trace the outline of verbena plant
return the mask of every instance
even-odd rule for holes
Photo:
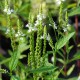
[[[28,21],[28,24],[24,27],[28,28],[24,30],[23,27],[22,23],[18,17],[16,16],[15,15],[16,12],[10,8],[9,3],[7,0],[5,0],[5,4],[4,13],[6,15],[7,25],[6,33],[5,33],[8,38],[10,38],[11,42],[11,44],[12,50],[9,50],[8,52],[10,56],[11,57],[7,58],[1,55],[2,61],[0,62],[1,66],[3,64],[10,70],[8,71],[4,69],[0,69],[0,72],[3,73],[8,74],[10,76],[10,80],[44,80],[60,80],[59,75],[62,73],[65,76],[69,76],[73,70],[75,66],[75,64],[74,63],[66,73],[64,72],[64,68],[70,63],[75,60],[79,59],[80,57],[78,53],[73,56],[72,59],[69,59],[70,50],[71,50],[73,46],[69,46],[69,42],[70,38],[72,38],[75,33],[68,30],[68,26],[69,28],[70,26],[68,23],[68,14],[66,10],[65,15],[65,17],[62,16],[64,15],[62,9],[63,8],[62,3],[60,7],[58,22],[58,25],[56,25],[56,24],[49,15],[48,18],[46,18],[47,16],[43,14],[43,10],[41,6],[40,8],[37,16],[35,19],[35,16],[30,13]],[[43,22],[46,20],[44,19],[49,19],[49,22],[48,27],[52,27],[54,31],[56,40],[56,42],[54,42],[52,38],[48,32],[47,27],[48,26],[43,24]],[[11,16],[12,16],[13,14],[16,19],[16,23],[14,23],[18,26],[16,28],[12,26]],[[52,61],[52,63],[49,63],[48,60],[48,56],[49,54],[53,54]],[[20,59],[24,59],[22,58],[26,57],[26,60],[27,64],[23,64],[20,60]],[[49,51],[46,49],[47,45],[47,42],[50,47],[51,47],[51,51]],[[26,50],[30,50],[24,56],[23,52]],[[60,61],[58,62],[63,64],[60,66],[57,65],[57,61]],[[62,48],[65,47],[66,49],[66,51]],[[64,53],[66,53],[66,58],[64,54]],[[58,54],[61,57],[57,57]],[[62,79],[61,80],[65,80],[63,79]]]

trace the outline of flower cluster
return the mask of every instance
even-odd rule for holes
[[[49,26],[53,26],[54,29],[57,29],[57,26],[55,22],[51,23],[53,24],[49,24]]]
[[[46,37],[46,41],[47,39],[49,42],[50,38],[49,33]],[[44,35],[40,37],[40,39],[44,39]]]
[[[57,29],[56,23],[54,21],[54,29]]]
[[[6,32],[5,33],[5,34],[9,34],[12,30],[12,32],[14,35],[15,31],[12,27],[11,31],[10,28],[7,28]]]
[[[47,17],[43,14],[39,13],[37,16],[37,20],[35,22],[35,26],[38,26],[42,20],[46,18]]]
[[[67,28],[64,27],[63,30],[65,32],[67,32]]]
[[[6,15],[9,15],[14,12],[14,10],[9,8],[7,9],[6,7],[3,11],[6,13],[8,14]]]
[[[29,23],[25,26],[29,29],[28,30],[29,33],[33,31],[37,31],[37,28],[36,27],[32,27],[34,26],[30,23]]]
[[[64,0],[55,0],[56,5],[59,6],[61,3],[61,1],[66,1]]]
[[[19,30],[15,35],[15,37],[24,36],[26,35],[21,32]]]

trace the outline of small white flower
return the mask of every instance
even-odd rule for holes
[[[49,26],[52,26],[50,23]]]
[[[34,25],[34,26],[38,26],[39,25],[39,21],[37,19]]]
[[[50,38],[49,34],[48,33],[47,39],[49,42]]]
[[[14,11],[13,9],[10,10],[12,14]]]
[[[10,9],[8,9],[7,14],[10,15],[11,13]]]
[[[28,24],[24,27],[29,27],[29,24]]]
[[[54,56],[53,57],[52,55],[51,60],[54,64]]]
[[[44,39],[44,35],[40,37],[40,39]]]
[[[67,27],[70,27],[70,24],[67,24]]]
[[[80,76],[79,76],[77,80],[80,80]]]
[[[56,5],[59,6],[61,3],[61,1],[66,1],[64,0],[55,0]]]
[[[46,18],[47,17],[43,14],[39,13],[37,16],[37,20],[41,21],[41,20]]]
[[[21,36],[25,36],[25,34],[21,34]]]
[[[15,37],[18,37],[19,35],[20,34],[15,34]]]
[[[66,32],[67,32],[67,28],[63,28],[63,31]]]
[[[46,41],[47,39],[49,42],[50,38],[49,33],[46,37]],[[40,37],[40,39],[44,39],[44,35]]]
[[[7,29],[5,34],[6,34],[10,33],[10,29]]]
[[[57,29],[57,27],[54,21],[54,29]]]
[[[31,29],[33,30],[31,31],[37,31],[37,28],[35,27]]]
[[[28,33],[32,32],[33,31],[37,31],[37,28],[35,27],[30,27],[28,31]]]
[[[31,28],[30,30],[29,28],[28,33],[32,32]]]
[[[20,40],[23,41],[25,39],[22,37],[20,37]]]
[[[37,16],[37,20],[41,20],[40,21],[42,20],[42,16],[40,12]]]
[[[32,25],[33,24],[29,23],[24,27],[29,27],[27,28],[32,27]]]
[[[43,14],[42,13],[42,18],[45,19],[47,17]]]
[[[7,8],[6,8],[2,11],[7,12]]]
[[[9,8],[8,10],[6,7],[3,11],[6,13],[8,14],[6,15],[9,15],[14,12],[14,10]]]
[[[56,5],[59,6],[61,4],[61,0],[55,0]]]

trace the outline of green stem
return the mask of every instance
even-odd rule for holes
[[[54,63],[53,63],[55,67],[56,65],[56,53],[53,54],[54,58]]]

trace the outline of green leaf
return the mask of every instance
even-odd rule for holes
[[[20,12],[28,8],[29,6],[29,4],[25,4],[19,8],[18,12]]]
[[[76,32],[73,32],[68,34],[64,36],[62,37],[64,38],[59,39],[57,43],[56,41],[55,47],[57,50],[61,49],[69,40],[74,34]]]
[[[19,49],[18,49],[20,53],[21,53],[26,50],[29,49],[29,45],[27,45],[24,43],[19,45]]]
[[[20,53],[17,51],[16,51],[12,54],[11,58],[11,62],[10,60],[9,67],[10,71],[14,70],[16,67],[18,63],[18,61],[20,57]]]
[[[63,64],[65,64],[64,60],[63,60],[59,58],[57,60]]]
[[[75,67],[75,65],[72,65],[68,71],[67,72],[67,76],[69,76],[72,72]]]
[[[11,76],[11,80],[20,80],[19,77],[13,76]]]
[[[37,73],[50,71],[54,70],[54,72],[57,68],[58,67],[49,66],[51,67],[48,66],[44,66],[46,67],[41,67],[37,69],[31,70],[32,73]]]
[[[72,9],[68,15],[70,16],[74,16],[80,14],[80,5],[79,7],[75,8]]]
[[[3,64],[4,64],[10,61],[10,58],[7,58],[5,59],[1,61],[0,60],[0,65]]]
[[[3,26],[0,26],[0,31],[6,32],[7,28]]]
[[[75,60],[80,59],[80,50],[78,50],[76,54],[73,56],[73,60]]]
[[[70,78],[67,80],[78,80],[78,77],[72,77],[74,78]]]

